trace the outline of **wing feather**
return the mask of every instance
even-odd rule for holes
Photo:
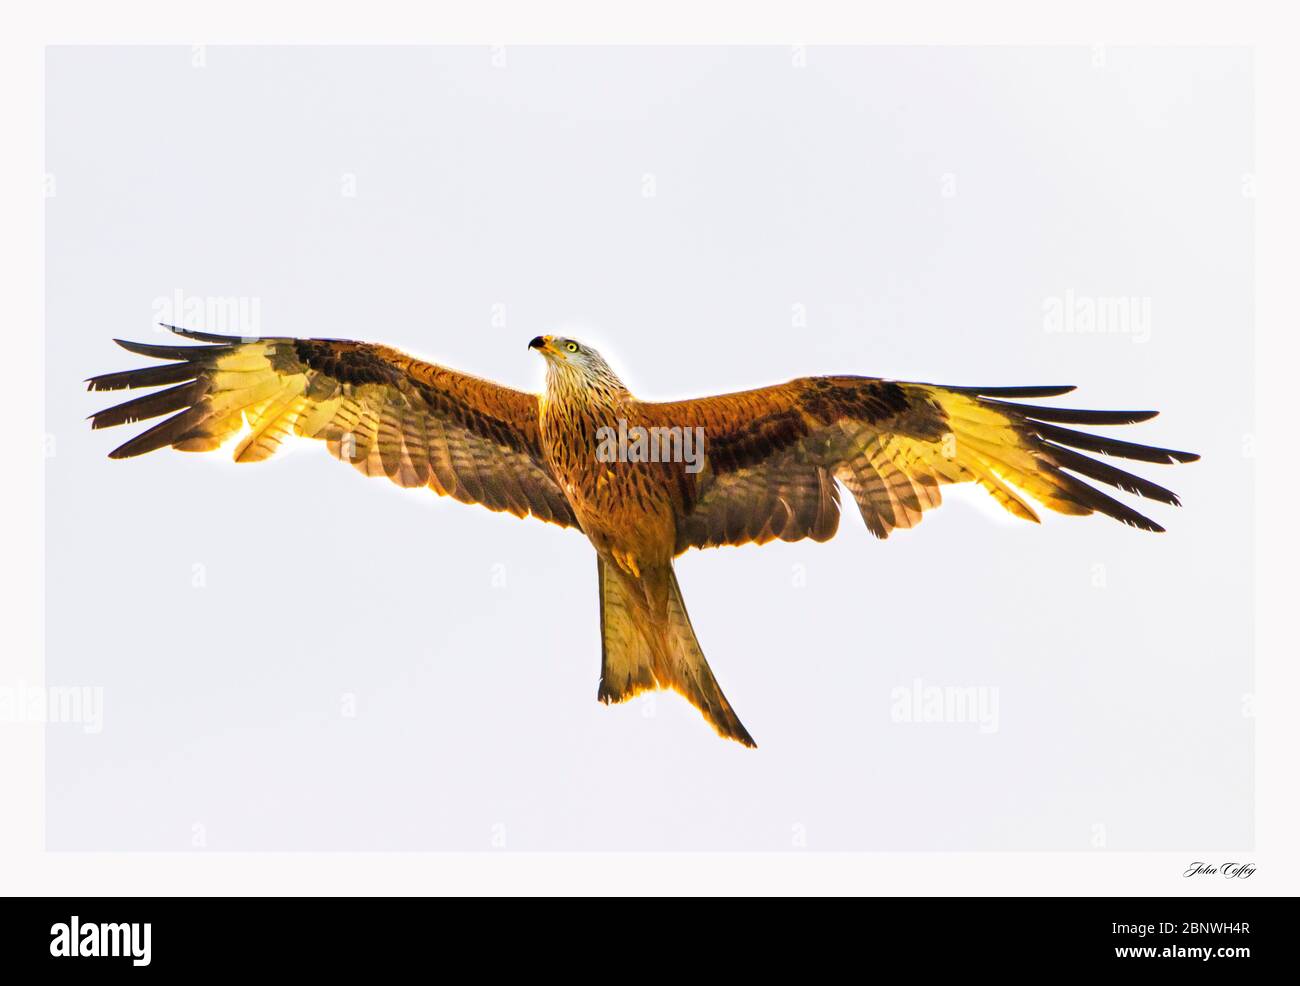
[[[429,487],[438,493],[522,516],[532,515],[567,527],[578,525],[539,448],[537,397],[417,359],[387,347],[345,340],[228,337],[167,326],[202,345],[164,345],[117,341],[129,352],[169,362],[90,378],[91,391],[110,391],[175,385],[92,414],[93,429],[170,415],[109,453],[122,459],[169,446],[186,451],[211,451],[248,426],[234,453],[236,462],[269,459],[289,435],[324,440],[331,453],[369,476],[384,476],[404,487]]]
[[[1073,386],[953,387],[858,377],[815,377],[751,391],[690,401],[641,405],[649,422],[662,426],[702,427],[705,435],[705,464],[681,506],[677,549],[831,536],[839,507],[832,477],[853,495],[867,528],[878,537],[919,524],[925,512],[942,504],[942,484],[976,482],[1014,516],[1037,522],[1031,499],[1058,513],[1078,515],[1101,513],[1143,530],[1162,531],[1162,526],[1081,479],[1085,477],[1146,498],[1177,506],[1178,498],[1166,488],[1075,450],[1155,463],[1194,462],[1196,454],[1121,441],[1068,428],[1061,425],[1124,425],[1150,420],[1157,412],[1090,410],[1015,403],[1017,399],[1053,397],[1073,391]]]

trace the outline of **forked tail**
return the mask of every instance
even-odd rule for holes
[[[625,573],[598,556],[602,641],[602,667],[598,698],[605,703],[622,702],[646,690],[673,689],[693,704],[720,735],[751,747],[757,747],[720,688],[704,656],[694,632],[671,565],[643,573],[640,578]]]

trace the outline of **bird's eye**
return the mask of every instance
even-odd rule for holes
[[[572,353],[576,353],[578,350],[578,345],[573,342],[567,343],[565,348]]]

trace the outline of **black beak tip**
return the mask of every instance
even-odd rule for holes
[[[528,349],[542,349],[545,344],[543,337],[537,336],[530,341],[528,345]]]

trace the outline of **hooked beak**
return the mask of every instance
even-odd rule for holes
[[[558,355],[557,351],[551,347],[553,336],[536,336],[529,343],[527,348],[536,350],[544,356],[553,356]]]

